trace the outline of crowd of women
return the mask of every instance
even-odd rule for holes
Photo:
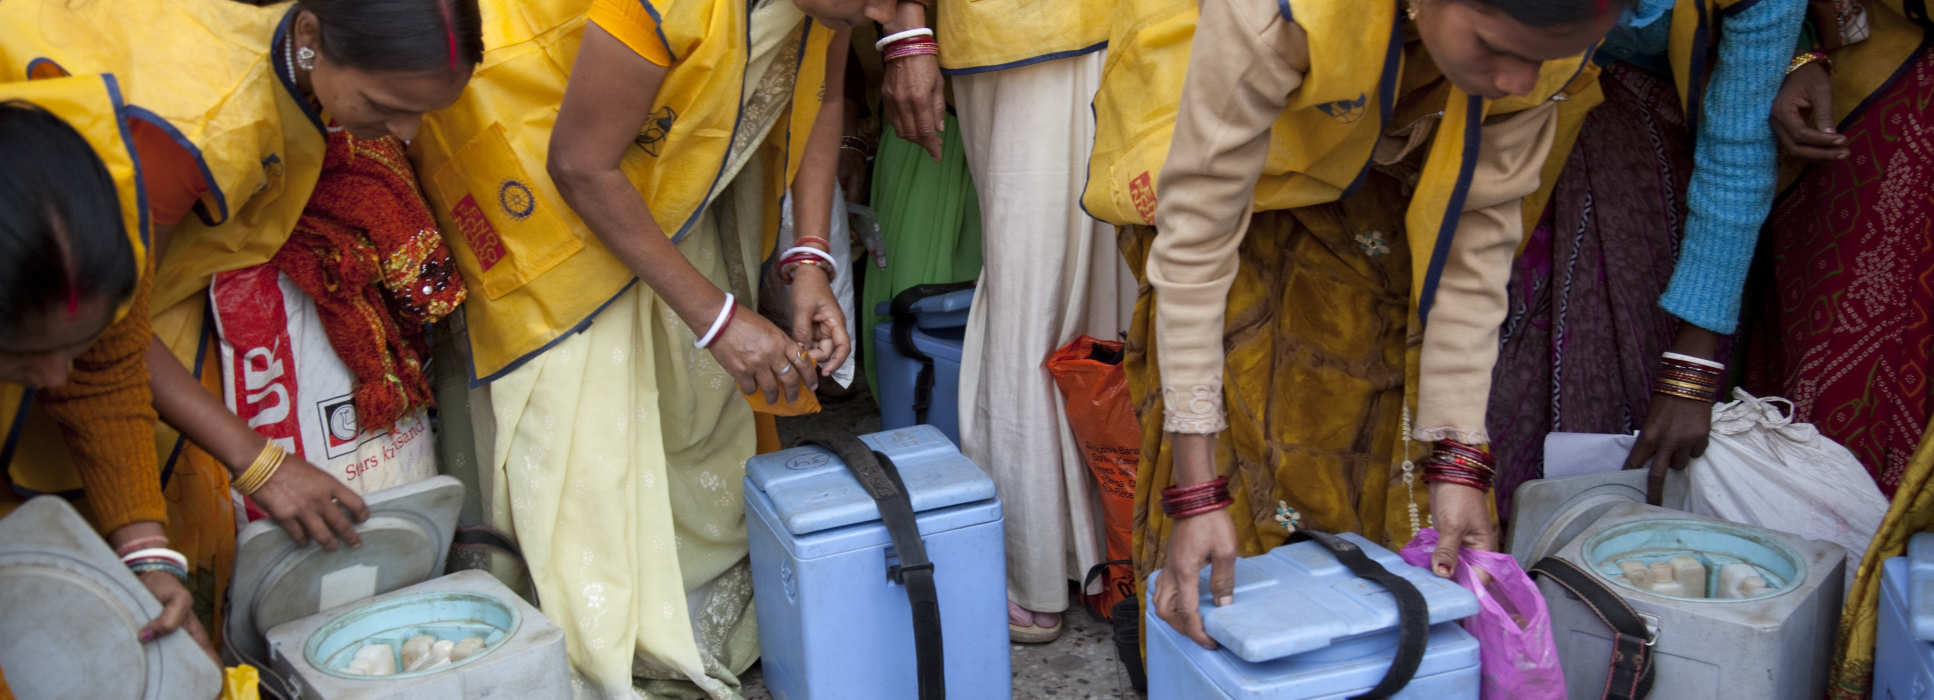
[[[1513,486],[1540,475],[1547,432],[1638,432],[1630,468],[1679,469],[1703,452],[1711,405],[1731,385],[1793,398],[1798,416],[1852,449],[1896,504],[1848,601],[1834,691],[1860,697],[1871,665],[1873,564],[1934,523],[1927,372],[1934,346],[1934,195],[1934,66],[1919,0],[892,0],[302,0],[265,6],[231,0],[7,0],[0,11],[0,483],[0,513],[39,493],[70,497],[165,607],[140,635],[188,634],[216,654],[241,502],[300,542],[355,547],[365,504],[333,476],[260,434],[225,405],[207,290],[215,274],[271,264],[328,310],[379,317],[356,350],[358,415],[376,423],[431,402],[426,325],[449,317],[468,390],[440,417],[447,434],[471,434],[484,517],[515,541],[543,613],[564,629],[581,690],[595,696],[734,697],[758,653],[740,490],[744,460],[778,445],[772,415],[805,400],[854,353],[834,236],[836,191],[879,209],[889,252],[925,241],[945,259],[872,272],[866,297],[978,274],[961,375],[961,449],[994,477],[1006,510],[1010,632],[1017,642],[1054,639],[1081,575],[1102,559],[1096,493],[1042,360],[1076,336],[1126,337],[1128,382],[1141,425],[1133,558],[1136,580],[1166,569],[1150,599],[1160,617],[1201,643],[1199,571],[1217,604],[1233,596],[1233,560],[1283,544],[1297,528],[1353,532],[1396,546],[1428,522],[1444,533],[1433,566],[1447,576],[1460,546],[1495,550]],[[777,273],[785,314],[757,314],[765,273]],[[878,104],[887,128],[876,144],[856,113]],[[979,269],[957,263],[977,227]]]

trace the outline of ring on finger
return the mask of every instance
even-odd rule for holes
[[[773,371],[776,376],[783,376],[791,372],[794,367],[789,363]]]

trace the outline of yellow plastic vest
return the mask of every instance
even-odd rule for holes
[[[203,293],[213,273],[265,263],[285,241],[319,177],[324,141],[318,117],[295,100],[276,74],[270,44],[291,14],[288,5],[263,8],[239,2],[132,0],[73,2],[69,0],[6,0],[0,3],[0,38],[0,83],[47,75],[109,73],[116,76],[130,115],[164,128],[199,159],[211,190],[176,230],[157,270],[152,307],[158,313]]]
[[[586,225],[570,210],[545,172],[549,139],[586,23],[587,0],[533,3],[516,0],[482,0],[486,55],[459,102],[426,118],[416,144],[424,187],[472,293],[465,310],[476,384],[487,382],[589,322],[594,314],[635,280],[632,272],[605,249]],[[661,33],[673,61],[646,126],[620,165],[642,194],[661,227],[675,240],[683,235],[706,206],[736,132],[745,79],[747,6],[735,0],[681,0],[656,3]],[[818,109],[825,80],[825,58],[833,31],[808,21],[793,105],[787,122],[785,182],[792,182]]]
[[[943,70],[951,74],[970,74],[1030,65],[1034,63],[1081,55],[1106,47],[1111,15],[1116,9],[1116,0],[937,0],[934,24],[940,49],[940,60]]]
[[[148,219],[137,156],[127,139],[125,116],[127,112],[116,77],[108,75],[88,75],[31,81],[0,83],[0,101],[19,100],[31,103],[61,118],[87,140],[116,184],[121,211],[138,270],[147,270]],[[10,464],[54,465],[33,471],[64,475],[66,480],[58,484],[34,483],[21,485],[40,492],[56,492],[78,487],[78,478],[69,465],[68,452],[58,430],[45,415],[20,416],[19,411],[28,392],[25,386],[0,381],[0,445],[13,445]],[[115,315],[118,321],[126,312],[125,306]]]
[[[1271,131],[1271,151],[1255,191],[1255,211],[1283,210],[1337,201],[1359,184],[1368,172],[1372,151],[1392,117],[1399,86],[1405,82],[1405,60],[1396,0],[1343,3],[1326,0],[1281,0],[1285,17],[1302,26],[1308,37],[1310,71]],[[1157,180],[1169,148],[1199,11],[1192,0],[1122,0],[1102,85],[1095,100],[1097,135],[1083,204],[1092,216],[1118,224],[1154,224]],[[1448,88],[1439,123],[1405,221],[1413,262],[1412,302],[1423,317],[1426,313],[1479,151],[1477,139],[1484,117],[1521,111],[1558,97],[1572,99],[1585,95],[1596,79],[1596,68],[1583,55],[1545,64],[1537,88],[1528,96],[1490,102]]]

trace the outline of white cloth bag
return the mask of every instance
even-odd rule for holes
[[[1820,434],[1812,424],[1793,422],[1791,401],[1777,397],[1759,398],[1735,388],[1734,401],[1713,406],[1710,443],[1704,455],[1690,463],[1687,511],[1840,545],[1848,554],[1847,574],[1851,578],[1890,505],[1864,467],[1847,448]]]

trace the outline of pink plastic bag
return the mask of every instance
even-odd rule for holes
[[[1481,612],[1463,622],[1465,629],[1479,641],[1482,667],[1482,697],[1488,700],[1566,699],[1565,682],[1552,633],[1547,605],[1536,585],[1508,554],[1467,550],[1462,550],[1452,579],[1476,595]],[[1400,551],[1404,561],[1427,569],[1438,542],[1438,532],[1427,527]],[[1477,569],[1489,575],[1490,581],[1480,584]]]

